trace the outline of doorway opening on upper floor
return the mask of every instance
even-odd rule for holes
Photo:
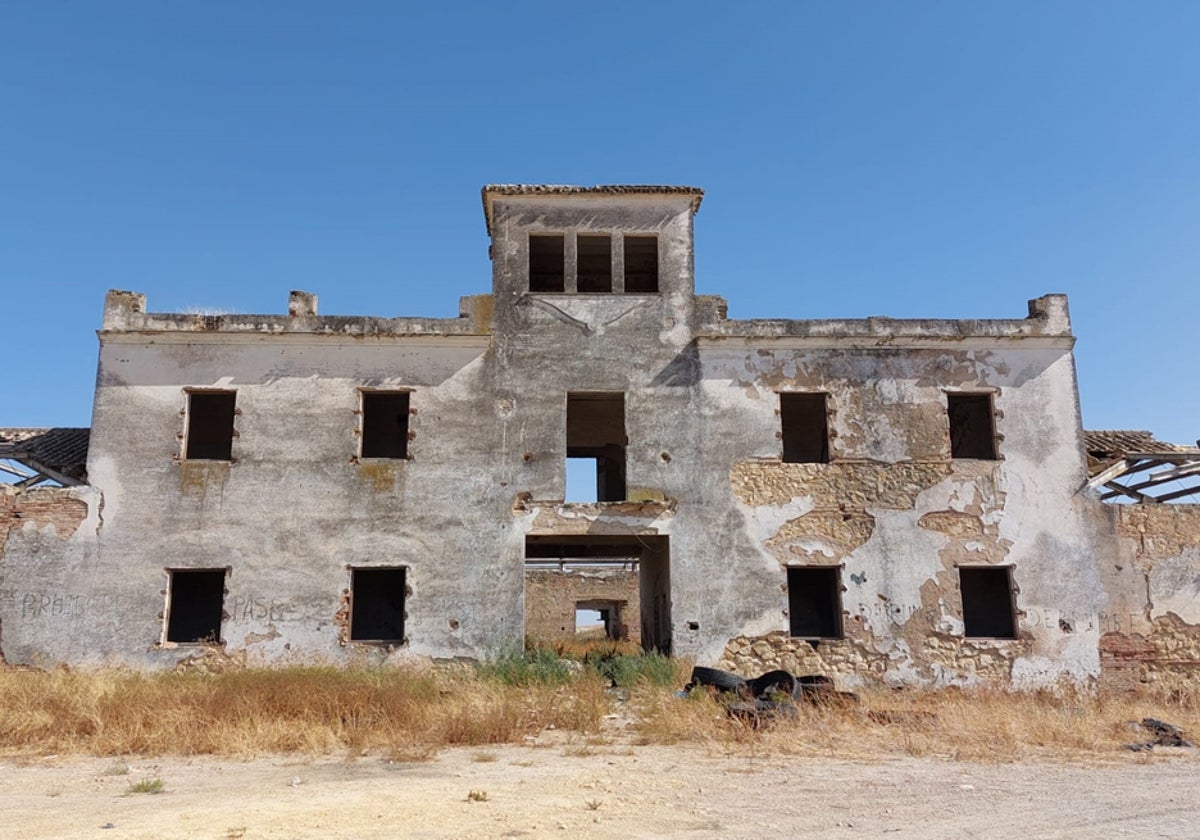
[[[567,479],[565,498],[568,502],[614,502],[626,500],[626,448],[628,443],[625,430],[623,393],[568,393],[566,411],[566,437]],[[582,475],[590,464],[593,471],[595,494],[581,492],[578,487],[586,482]],[[578,492],[586,498],[572,498],[572,491]]]

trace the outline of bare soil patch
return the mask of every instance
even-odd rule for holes
[[[249,760],[203,757],[118,761],[108,758],[46,758],[0,764],[0,820],[7,836],[26,838],[266,838],[719,837],[724,838],[807,837],[842,838],[1023,837],[1027,838],[1192,837],[1200,835],[1200,788],[1193,783],[1199,765],[1193,751],[1170,750],[1114,756],[1111,762],[1068,765],[1030,760],[996,764],[903,756],[853,761],[835,757],[766,754],[752,749],[717,750],[711,747],[606,745],[546,737],[531,745],[447,749],[430,761],[406,762],[373,755],[346,759],[274,756]],[[163,793],[127,792],[143,779],[162,779]]]

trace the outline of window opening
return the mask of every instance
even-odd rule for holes
[[[531,292],[565,292],[564,249],[564,236],[560,234],[554,235],[530,234],[529,239],[529,287]]]
[[[351,607],[349,639],[353,641],[386,642],[399,644],[404,641],[406,586],[406,568],[352,568],[351,573]]]
[[[622,620],[622,608],[628,602],[602,599],[576,602],[575,619],[575,635],[593,639],[621,640],[625,635]]]
[[[566,442],[566,455],[569,463],[576,459],[589,459],[595,462],[595,500],[599,502],[623,501],[626,497],[626,467],[625,450],[627,443],[624,420],[624,395],[619,393],[571,393],[567,395]]]
[[[840,567],[834,566],[814,567],[789,567],[787,571],[788,605],[791,636],[803,638],[824,638],[839,639],[843,637],[842,622]]]
[[[589,609],[577,608],[575,612],[575,630],[577,634],[600,637],[605,636],[605,628],[607,620],[606,611],[595,609]]]
[[[191,570],[173,569],[168,571],[169,577],[166,636],[166,642],[187,644],[194,643],[219,643],[222,618],[226,569],[211,569]]]
[[[1010,567],[959,567],[965,637],[975,637],[1016,639],[1015,624],[1015,609]]]
[[[188,391],[185,458],[189,460],[231,460],[234,426],[236,391]]]
[[[783,451],[783,463],[829,463],[829,446],[827,404],[827,395],[823,393],[805,393],[785,392],[779,394]]]
[[[577,290],[581,293],[612,293],[612,270],[611,235],[578,235],[577,240]]]
[[[361,458],[405,459],[408,455],[408,433],[410,398],[409,392],[382,392],[362,391],[362,421]]]
[[[598,501],[597,488],[598,465],[596,458],[586,458],[568,457],[566,464],[566,490],[565,501],[576,503],[594,503]]]
[[[658,236],[625,235],[624,240],[624,289],[626,293],[650,294],[659,292]]]
[[[947,399],[952,458],[996,460],[997,456],[994,425],[994,415],[991,394],[970,394],[948,393]]]

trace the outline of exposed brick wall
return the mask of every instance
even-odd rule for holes
[[[546,570],[529,570],[525,576],[525,632],[527,637],[547,641],[574,635],[576,603],[583,601],[611,601],[624,602],[621,608],[621,622],[624,628],[623,637],[636,641],[640,639],[639,572],[620,569],[579,569],[570,571]]]
[[[66,539],[72,536],[87,516],[87,503],[73,496],[71,488],[49,488],[18,493],[11,488],[2,488],[0,492],[0,554],[4,549],[10,532],[32,521],[39,528],[53,526],[60,538]]]

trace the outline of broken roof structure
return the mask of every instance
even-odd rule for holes
[[[0,472],[16,478],[14,485],[25,488],[49,482],[65,486],[85,484],[89,428],[0,428]]]
[[[1131,500],[1135,502],[1163,503],[1187,498],[1200,503],[1200,441],[1193,447],[1165,443],[1155,439],[1150,431],[1086,431],[1084,435],[1090,476],[1086,486],[1091,489],[1102,489],[1102,500]]]
[[[136,668],[171,667],[204,651],[266,665],[301,656],[336,663],[477,657],[526,637],[576,632],[578,611],[594,613],[604,635],[749,675],[776,668],[826,675],[844,684],[1188,686],[1200,676],[1200,513],[1175,482],[1194,479],[1198,450],[1155,442],[1147,433],[1085,433],[1079,424],[1071,320],[1065,295],[1030,300],[1023,316],[991,319],[730,319],[723,298],[695,294],[692,221],[704,194],[693,187],[493,185],[482,190],[492,269],[489,291],[461,298],[458,318],[321,315],[314,294],[292,290],[281,313],[205,315],[149,311],[143,294],[113,290],[105,298],[92,429],[6,431],[0,441],[19,481],[0,488],[0,646],[8,662],[32,664],[119,662]],[[568,491],[567,462],[587,470],[592,490],[585,498]]]

